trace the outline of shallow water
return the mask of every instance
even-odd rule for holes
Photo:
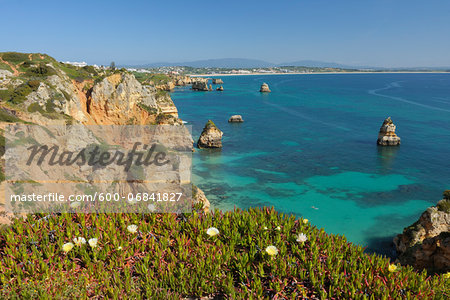
[[[440,200],[443,190],[450,188],[450,74],[313,74],[307,75],[234,76],[223,77],[225,92],[195,92],[187,88],[178,88],[171,94],[182,118],[192,127],[195,141],[209,118],[224,132],[222,151],[199,150],[194,153],[194,183],[201,187],[215,208],[230,210],[234,207],[273,206],[280,211],[306,217],[315,225],[331,233],[343,234],[351,241],[367,247],[371,250],[390,255],[392,250],[389,246],[393,236],[415,221],[426,208]],[[383,120],[388,116],[392,117],[402,141],[401,147],[383,148],[376,145],[377,134]],[[234,114],[241,114],[246,122],[240,124],[228,124],[227,119]],[[267,82],[272,90],[270,94],[258,93],[261,82]]]

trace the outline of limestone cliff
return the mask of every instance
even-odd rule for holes
[[[446,272],[450,271],[450,199],[443,199],[435,206],[429,207],[414,224],[404,229],[403,233],[394,238],[394,243],[399,254],[399,261],[403,264],[411,265],[418,269],[426,269],[430,271],[442,272]]]

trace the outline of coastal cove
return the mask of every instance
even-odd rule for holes
[[[235,207],[273,206],[279,211],[310,219],[311,223],[331,233],[343,234],[352,242],[368,247],[369,251],[393,255],[392,238],[417,219],[424,210],[441,199],[442,191],[448,188],[450,173],[448,158],[450,151],[450,74],[431,73],[389,73],[355,74],[328,74],[228,76],[224,79],[224,91],[197,92],[188,87],[176,88],[171,95],[181,118],[193,127],[193,138],[197,140],[207,120],[211,118],[223,133],[223,150],[197,150],[194,154],[194,183],[202,189],[215,208],[231,210]],[[383,148],[376,145],[378,131],[383,120],[389,116],[394,120],[403,143],[398,147]],[[228,117],[237,114],[242,115],[245,123],[228,123]],[[272,90],[271,94],[261,94],[258,87],[266,81]]]

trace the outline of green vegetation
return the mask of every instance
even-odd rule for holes
[[[138,81],[143,84],[148,84],[153,83],[154,85],[158,85],[167,84],[171,79],[168,75],[160,73],[154,74],[156,73],[151,73],[133,72],[133,73]]]
[[[214,122],[212,120],[208,120],[208,121],[205,125],[204,129],[214,128],[218,129]]]
[[[36,91],[39,86],[34,79],[30,81],[20,85],[9,95],[9,99],[7,101],[15,105],[23,103],[28,95],[33,92]]]
[[[447,190],[443,192],[443,195],[444,199],[450,200],[450,190]]]
[[[157,115],[155,122],[157,124],[173,124],[176,120],[177,119],[173,116],[168,114],[166,114],[161,113]]]
[[[26,75],[31,77],[35,76],[40,77],[44,77],[49,76],[56,75],[56,73],[55,69],[42,63],[34,67],[29,68],[26,73]]]
[[[138,106],[146,111],[150,114],[156,114],[158,112],[157,108],[151,107],[146,105],[142,103],[139,103]]]
[[[445,199],[440,200],[437,204],[437,207],[439,211],[441,211],[445,212],[450,213],[450,199],[445,198]]]
[[[25,53],[10,52],[6,52],[1,55],[2,59],[15,65],[25,61],[29,61],[29,55]]]
[[[32,299],[43,298],[86,298],[175,299],[206,296],[220,298],[243,299],[282,298],[387,299],[434,298],[443,299],[449,296],[448,281],[444,276],[428,277],[426,272],[417,273],[412,268],[391,265],[387,258],[365,254],[363,248],[351,244],[343,237],[327,234],[322,230],[310,225],[304,220],[282,214],[267,208],[240,210],[225,213],[217,211],[213,214],[204,214],[197,209],[191,214],[68,214],[50,215],[43,219],[44,215],[29,215],[26,220],[17,219],[12,226],[0,232],[0,283],[2,287],[0,298]],[[73,238],[83,237],[86,241],[97,239],[77,246]],[[305,234],[306,241],[297,241],[299,233]],[[128,228],[134,224],[138,228]]]

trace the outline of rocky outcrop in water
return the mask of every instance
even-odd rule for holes
[[[224,83],[222,79],[218,78],[213,78],[212,81],[213,84],[223,84]]]
[[[400,143],[401,139],[395,134],[396,127],[390,117],[386,118],[388,119],[385,119],[380,129],[377,141],[377,144],[383,146],[395,146],[400,145]]]
[[[219,91],[224,91],[224,90],[223,86],[218,87],[216,90]]]
[[[398,259],[401,264],[406,265],[410,265],[418,269],[426,269],[432,272],[446,272],[450,271],[450,199],[442,199],[436,206],[430,207],[423,213],[417,222],[410,226],[404,229],[403,233],[394,238],[394,244],[399,255]]]
[[[192,83],[192,89],[198,91],[209,91],[208,82],[207,78],[202,80],[198,80]]]
[[[239,123],[244,122],[244,121],[241,115],[234,115],[230,117],[228,121],[228,122],[233,123]]]
[[[197,143],[198,147],[198,148],[202,149],[203,148],[222,148],[222,143],[221,139],[223,135],[223,132],[219,130],[215,124],[210,120],[206,123],[206,124],[203,130]]]
[[[260,88],[260,92],[268,93],[271,92],[271,91],[267,83],[263,83]]]

